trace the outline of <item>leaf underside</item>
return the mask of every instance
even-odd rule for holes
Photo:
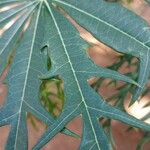
[[[46,0],[19,0],[0,0],[0,7],[15,4],[11,9],[0,12],[0,28],[2,28],[13,19],[15,18],[15,22],[1,35],[0,42],[0,71],[2,71],[6,64],[8,55],[12,52],[12,46],[16,51],[14,60],[7,78],[7,82],[9,86],[9,91],[6,103],[0,110],[0,126],[11,125],[11,130],[6,145],[6,149],[11,150],[24,150],[28,149],[28,140],[26,122],[26,115],[28,111],[48,125],[48,129],[37,143],[33,149],[38,150],[42,147],[58,133],[64,129],[65,125],[78,115],[82,115],[84,125],[82,141],[79,149],[103,150],[112,149],[109,141],[102,127],[99,123],[99,118],[104,117],[118,120],[133,126],[145,129],[149,131],[150,127],[149,125],[107,104],[102,97],[95,92],[86,81],[92,77],[100,77],[111,78],[135,84],[133,80],[115,71],[96,66],[88,57],[86,53],[86,48],[90,45],[81,39],[76,29],[70,24],[68,20],[57,11],[54,5],[58,5],[68,12],[77,22],[88,30],[98,39],[120,52],[130,54],[139,58],[141,62],[141,66],[138,83],[142,88],[137,88],[134,98],[138,98],[144,87],[149,76],[149,40],[150,36],[149,27],[144,21],[118,4],[108,4],[101,0],[87,0],[78,1],[74,0]],[[52,116],[43,108],[39,101],[39,94],[40,78],[51,78],[59,75],[64,82],[65,102],[64,108],[60,116],[54,120]],[[46,68],[46,59],[48,54],[41,52],[41,47],[48,46],[52,67],[49,72]],[[117,16],[115,11],[119,12]],[[136,21],[136,27],[134,26]]]

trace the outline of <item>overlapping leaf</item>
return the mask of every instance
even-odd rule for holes
[[[50,124],[53,120],[41,105],[38,100],[38,96],[40,81],[38,78],[38,76],[43,74],[46,71],[44,63],[44,56],[39,50],[42,45],[43,39],[43,27],[42,12],[43,14],[42,4],[37,1],[27,1],[29,2],[24,2],[17,6],[7,11],[0,13],[0,19],[1,17],[0,25],[1,27],[19,14],[20,15],[16,22],[6,31],[3,34],[0,40],[1,64],[1,69],[4,68],[4,65],[7,59],[8,54],[11,52],[12,48],[16,48],[16,53],[15,58],[10,71],[8,78],[9,91],[7,101],[3,108],[0,111],[0,126],[4,125],[9,124],[11,125],[11,129],[6,146],[6,149],[14,150],[21,149],[27,149],[28,145],[27,133],[26,124],[26,113],[29,112],[33,114],[41,120],[46,123]],[[29,17],[33,17],[30,20],[30,24],[28,30],[24,33],[22,32],[26,23],[29,21]],[[18,38],[20,38],[19,34],[24,34],[19,47],[16,47],[15,42],[18,42]]]
[[[97,67],[92,61],[87,57],[85,49],[86,45],[80,38],[76,30],[58,13],[54,10],[52,6],[46,3],[49,11],[46,15],[47,21],[47,32],[50,37],[49,46],[50,51],[51,55],[52,67],[51,71],[45,76],[49,78],[59,75],[64,81],[65,93],[65,104],[64,109],[61,115],[53,125],[49,127],[47,131],[40,140],[38,144],[33,149],[39,149],[43,146],[59,132],[64,126],[66,124],[78,115],[82,114],[84,125],[82,142],[79,149],[111,149],[109,142],[102,128],[99,124],[99,117],[107,117],[125,122],[131,125],[144,128],[149,130],[149,125],[144,124],[136,119],[128,115],[105,103],[102,97],[97,94],[88,84],[87,80],[91,77],[96,76],[106,77],[110,77],[116,79],[121,79],[121,76],[116,72],[111,71],[106,69]],[[51,26],[51,28],[48,27]]]
[[[0,61],[1,71],[5,64],[7,57],[11,51],[13,46],[16,50],[16,54],[8,77],[9,91],[7,101],[4,106],[0,110],[0,126],[3,126],[7,124],[11,124],[11,129],[6,147],[9,150],[26,150],[28,146],[27,143],[26,114],[28,111],[44,122],[49,124],[48,129],[34,148],[35,149],[39,149],[64,128],[66,124],[78,115],[82,115],[84,124],[84,127],[82,141],[80,148],[83,149],[109,149],[111,147],[102,127],[99,124],[99,118],[106,117],[119,120],[128,124],[145,129],[150,130],[150,126],[134,118],[107,104],[88,84],[87,80],[93,76],[108,77],[118,80],[122,80],[127,82],[136,83],[130,79],[112,70],[102,68],[97,66],[90,60],[86,54],[86,49],[88,45],[80,38],[79,34],[73,26],[59,13],[54,8],[51,0],[27,0],[29,1],[20,0],[21,3],[10,9],[0,13],[0,26],[1,28],[11,20],[17,18],[14,24],[2,34],[0,41]],[[49,78],[59,75],[64,80],[65,100],[64,110],[58,119],[54,121],[38,102],[38,94],[40,83],[39,77],[46,73],[46,67],[45,58],[46,58],[40,50],[45,45],[48,47],[50,54],[52,65],[51,71],[45,76]],[[136,47],[129,47],[134,49],[129,52],[129,49],[126,50],[120,46],[116,48],[118,41],[111,42],[111,34],[109,39],[106,33],[106,43],[119,51],[123,51],[125,53],[130,53],[136,56],[144,56],[145,52],[149,52],[143,44],[143,48],[140,42],[137,44],[143,49],[140,49],[140,54],[134,51]],[[89,23],[89,19],[80,12],[76,12],[74,8],[80,3],[74,0],[69,1],[63,0],[65,1],[58,1],[68,10],[72,16],[77,17],[77,13],[79,13],[79,22],[81,23],[80,17],[85,17],[87,20],[87,24]],[[103,4],[103,2],[94,0],[92,3],[94,5],[88,5],[88,1],[80,1],[81,10],[87,9],[87,11],[92,10],[98,3]],[[0,6],[3,6],[7,4],[15,4],[19,0],[6,0],[8,1],[0,0]],[[122,30],[120,37],[125,38],[127,33],[124,35]],[[120,6],[112,6],[122,10],[125,10]],[[93,27],[89,30],[95,34],[93,29],[95,27],[93,22]],[[116,34],[112,28],[109,30],[112,34]],[[103,30],[103,28],[98,30],[100,34]],[[83,23],[86,23],[86,20],[83,18]],[[129,41],[125,44],[131,45]],[[131,39],[136,43],[135,39]],[[108,24],[105,24],[106,29]],[[119,27],[117,31],[121,30]]]
[[[150,26],[145,21],[141,19],[136,15],[128,10],[120,6],[119,4],[115,3],[109,3],[103,0],[95,0],[91,2],[90,0],[75,1],[75,0],[69,1],[71,0],[53,0],[55,1],[65,9],[78,23],[92,33],[95,37],[111,47],[112,47],[118,51],[123,53],[127,53],[137,57],[140,59],[140,66],[138,83],[142,86],[138,87],[135,93],[134,92],[133,100],[136,100],[141,94],[147,81],[150,74]]]

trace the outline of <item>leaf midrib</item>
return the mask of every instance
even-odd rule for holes
[[[98,109],[93,107],[88,106],[89,109],[99,112],[106,115],[107,114],[110,115],[114,115],[118,117],[118,118],[122,118],[122,120],[127,120],[130,122],[131,120],[117,113],[116,114],[112,112],[108,112],[103,109],[102,111],[102,109]],[[140,125],[141,124],[136,121],[132,120],[133,122],[140,126]],[[148,132],[150,129],[148,128],[147,128]],[[106,117],[107,117],[108,116],[106,116]],[[126,122],[127,122],[128,121],[126,121]],[[144,126],[144,128],[145,128],[145,127]]]
[[[90,114],[88,110],[88,107],[85,101],[85,99],[82,92],[81,88],[76,75],[73,65],[72,65],[70,57],[68,53],[64,42],[62,36],[61,32],[58,26],[54,16],[50,7],[48,3],[47,2],[46,0],[45,3],[50,13],[50,15],[51,15],[54,22],[56,28],[58,32],[58,34],[61,40],[64,50],[65,53],[67,57],[68,61],[70,65],[70,67],[72,71],[74,78],[78,87],[79,92],[81,96],[82,100],[81,100],[83,103],[87,112],[88,117],[92,128],[95,140],[99,150],[101,149],[99,143],[98,144],[98,139],[95,131],[94,128],[91,118]]]
[[[16,149],[17,143],[16,144],[17,140],[18,136],[17,137],[18,133],[18,129],[20,122],[22,109],[23,103],[25,100],[24,100],[26,88],[28,77],[29,72],[30,68],[31,60],[33,52],[35,39],[36,38],[36,34],[37,30],[38,22],[41,10],[42,5],[42,1],[39,7],[38,13],[37,13],[35,26],[33,34],[33,39],[32,40],[30,52],[29,57],[27,68],[26,74],[25,78],[24,85],[22,93],[21,103],[20,104],[20,108],[18,112],[19,116],[18,117],[17,129],[15,143],[14,149]]]
[[[37,5],[36,4],[34,8],[31,8],[33,9],[29,11],[27,15],[25,14],[26,15],[24,19],[20,25],[19,26],[14,33],[15,34],[12,34],[7,42],[3,48],[0,52],[0,55],[2,55],[2,54],[11,41],[18,31],[28,18]]]
[[[143,78],[144,76],[145,78],[146,71],[147,73],[147,68],[149,67],[148,63],[148,59],[150,54],[150,47],[141,41],[129,34],[128,34],[122,30],[121,30],[113,25],[99,18],[94,16],[95,15],[89,14],[89,13],[82,10],[72,5],[67,3],[60,0],[52,0],[54,1],[62,4],[67,6],[80,12],[97,20],[116,30],[128,37],[134,40],[138,43],[143,46],[147,49],[146,54],[146,59],[147,59],[144,69],[143,74]],[[141,82],[141,85],[143,85],[144,81],[144,78],[141,79],[143,80],[139,81]],[[137,92],[140,90],[139,88]],[[140,87],[142,88],[144,87]]]
[[[57,2],[65,5],[82,13],[95,19],[102,22],[103,23],[118,31],[127,36],[139,43],[141,45],[145,47],[149,50],[150,50],[150,47],[145,44],[141,41],[132,36],[133,35],[128,34],[122,30],[121,30],[113,25],[99,18],[94,16],[94,15],[89,14],[89,13],[82,10],[72,5],[67,3],[60,0],[52,0]]]
[[[17,10],[19,11],[17,11],[13,13],[12,13],[4,18],[0,20],[0,24],[1,23],[7,19],[15,15],[25,9],[37,2],[38,1],[34,1],[24,6],[19,9]]]
[[[14,2],[19,2],[19,0],[11,0],[13,1],[8,0],[6,1],[4,1],[0,2],[0,6],[1,5],[8,3],[8,4]]]

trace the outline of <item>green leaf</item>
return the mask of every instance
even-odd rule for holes
[[[24,1],[24,2],[17,6],[11,9],[0,14],[0,27],[1,27],[19,15],[20,15],[16,22],[6,31],[4,32],[0,41],[0,49],[1,61],[0,65],[2,69],[7,60],[6,58],[9,54],[13,48],[16,49],[16,55],[7,79],[9,87],[9,91],[7,99],[7,102],[1,110],[0,108],[0,126],[3,126],[7,124],[11,124],[11,131],[8,138],[8,142],[5,149],[27,149],[28,145],[27,139],[26,118],[26,113],[29,112],[33,114],[38,118],[45,123],[50,125],[54,120],[49,114],[42,106],[38,100],[39,98],[39,89],[41,82],[38,77],[47,72],[47,68],[46,61],[47,55],[44,56],[39,49],[43,46],[44,28],[44,24],[45,20],[43,20],[43,16],[44,8],[42,8],[43,4],[38,1],[27,1],[29,2]],[[65,128],[63,130],[64,133],[74,137],[76,134]],[[29,22],[29,27],[24,34],[24,28]],[[24,142],[24,146],[22,146],[22,141]],[[12,2],[17,2],[16,0]],[[17,45],[19,41],[19,46]]]
[[[106,1],[102,0],[93,0],[91,4],[91,0],[74,1],[76,0],[53,0],[59,5],[65,9],[78,23],[89,31],[98,39],[104,43],[120,52],[130,54],[139,58],[140,60],[140,64],[139,77],[138,82],[141,87],[138,87],[135,92],[133,96],[133,101],[135,101],[140,96],[142,91],[143,91],[144,87],[147,82],[150,75],[150,26],[143,20],[141,18],[130,11],[122,7],[120,4],[116,3],[107,3]]]
[[[115,71],[100,67],[94,64],[88,57],[86,53],[86,49],[89,45],[81,39],[76,29],[53,7],[52,0],[19,0],[0,0],[0,6],[10,5],[19,2],[19,5],[17,5],[8,10],[0,12],[0,26],[1,28],[13,19],[16,18],[16,20],[9,29],[6,30],[2,35],[0,39],[0,67],[2,71],[5,66],[7,58],[14,48],[16,51],[15,57],[8,76],[7,78],[7,82],[9,86],[9,91],[6,103],[4,105],[0,110],[0,126],[11,125],[11,129],[6,146],[6,150],[26,150],[28,147],[28,143],[26,121],[27,112],[29,112],[48,125],[48,129],[33,149],[39,150],[43,146],[58,133],[61,131],[72,136],[77,136],[69,130],[65,130],[65,125],[78,115],[82,115],[84,125],[82,141],[80,148],[83,149],[105,150],[111,148],[109,141],[102,127],[99,123],[99,118],[104,117],[119,120],[130,125],[148,130],[150,132],[150,126],[147,124],[107,104],[102,97],[95,92],[86,81],[92,77],[101,77],[110,78],[136,84],[136,82],[125,76]],[[43,76],[45,78],[52,78],[59,75],[64,81],[65,105],[61,115],[55,121],[42,106],[39,101],[39,90],[41,82],[39,78]],[[45,45],[48,46],[48,54],[50,54],[51,64],[51,70],[47,73],[47,55],[40,51]],[[84,3],[83,12],[85,8],[92,11],[93,7],[97,5],[97,1],[102,3],[104,2],[94,0],[91,6],[87,1],[80,1],[82,7]],[[73,3],[75,7],[78,3],[76,0],[67,1],[59,1],[68,5],[64,8],[69,10],[67,6]],[[130,52],[128,50],[122,52],[138,55],[134,50]],[[73,8],[71,8],[70,14],[74,13],[76,15]],[[111,46],[109,39],[105,42]],[[116,50],[123,51],[120,47]],[[143,55],[146,50],[143,48]],[[121,9],[123,7],[116,5]],[[80,11],[79,15],[83,15]],[[82,22],[85,22],[84,17]],[[81,20],[79,16],[79,23]],[[121,36],[124,38],[125,34]],[[117,41],[113,43],[118,44]],[[96,27],[92,24],[93,28]],[[92,29],[91,32],[95,33]],[[125,44],[130,44],[130,42]]]
[[[103,117],[107,117],[112,119],[116,119],[131,125],[138,127],[144,128],[150,131],[150,126],[136,119],[109,105],[104,101],[102,97],[97,94],[89,85],[87,81],[90,78],[94,76],[99,77],[97,76],[113,78],[126,81],[130,81],[128,78],[114,71],[96,66],[88,57],[86,54],[85,45],[89,46],[80,38],[80,37],[75,28],[70,25],[67,20],[63,17],[50,5],[46,2],[47,7],[49,12],[46,12],[47,24],[46,30],[48,34],[51,38],[49,42],[50,51],[51,57],[52,67],[50,71],[44,78],[51,78],[58,75],[64,80],[65,96],[65,105],[62,113],[55,123],[51,126],[48,129],[39,141],[37,145],[32,149],[36,150],[42,147],[51,139],[70,121],[75,117],[82,114],[84,125],[82,141],[79,149],[112,149],[102,127],[99,123],[99,118]]]
[[[146,0],[147,3],[150,3],[150,0]]]
[[[24,5],[18,6],[11,11],[10,15],[6,12],[0,14],[0,16],[3,15],[2,20],[0,25],[7,21],[10,21],[10,17],[15,13],[16,15],[18,12],[18,8],[23,11],[23,16],[20,16],[18,20],[5,32],[0,40],[1,58],[2,61],[1,66],[5,62],[8,54],[11,50],[12,45],[17,41],[18,36],[22,31],[24,27],[29,20],[29,17],[32,17],[29,27],[24,34],[20,44],[16,51],[16,55],[9,74],[8,77],[9,92],[8,95],[7,102],[0,111],[0,126],[4,125],[9,124],[11,125],[11,129],[6,147],[6,149],[27,149],[28,145],[26,121],[26,113],[29,112],[33,114],[45,123],[50,124],[54,119],[50,117],[48,113],[41,105],[38,100],[38,96],[40,80],[37,77],[41,75],[47,71],[43,65],[44,61],[43,54],[38,51],[42,44],[43,26],[42,14],[43,14],[42,4],[37,1],[31,1],[22,4]]]

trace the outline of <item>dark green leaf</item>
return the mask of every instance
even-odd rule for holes
[[[7,82],[9,86],[9,91],[6,103],[4,105],[0,110],[0,126],[11,125],[11,129],[6,146],[6,150],[26,150],[28,147],[26,120],[26,114],[29,112],[48,125],[48,129],[33,149],[39,150],[43,146],[58,133],[62,131],[67,134],[75,136],[70,130],[65,130],[65,125],[78,115],[82,115],[84,125],[82,141],[80,148],[84,150],[85,149],[104,150],[112,148],[102,126],[99,123],[99,118],[104,117],[119,120],[133,126],[145,129],[149,131],[150,127],[149,125],[107,104],[102,97],[95,92],[86,81],[92,77],[99,77],[110,78],[127,82],[137,85],[136,82],[125,76],[115,71],[97,66],[90,60],[86,53],[86,49],[89,45],[81,39],[76,29],[70,24],[68,20],[61,15],[53,6],[52,0],[23,0],[18,2],[20,4],[8,10],[0,12],[0,28],[4,27],[9,22],[16,17],[16,20],[12,26],[3,33],[0,39],[0,67],[2,71],[6,64],[7,58],[13,49],[14,47],[16,50],[16,54],[7,79]],[[148,36],[149,32],[138,34],[134,33],[132,26],[130,29],[132,33],[130,36],[129,28],[126,29],[126,22],[124,25],[122,19],[118,20],[115,13],[106,14],[106,8],[113,8],[122,11],[118,15],[119,18],[123,18],[127,15],[127,22],[130,26],[129,18],[141,26],[136,28],[139,32],[142,27],[143,29],[143,24],[147,27],[143,22],[130,12],[118,5],[113,4],[112,6],[100,0],[94,0],[91,4],[91,1],[87,0],[78,1],[74,0],[70,0],[58,1],[78,22],[90,31],[102,41],[110,46],[115,48],[119,51],[133,55],[141,58],[141,72],[139,78],[139,84],[143,87],[149,75],[149,47]],[[57,76],[64,80],[65,105],[61,115],[55,120],[49,114],[42,106],[39,101],[39,90],[41,83],[40,77],[49,78],[53,78]],[[0,5],[2,6],[14,4],[15,0],[1,0]],[[51,68],[49,72],[47,72],[47,56],[50,55],[51,63]],[[48,45],[47,53],[41,52],[41,48],[46,46],[44,45]],[[106,16],[105,20],[96,15],[102,15]],[[144,34],[143,41],[138,40]],[[99,11],[104,8],[105,6],[105,11]],[[124,28],[127,30],[126,32],[122,29]],[[121,38],[121,44],[118,43]],[[142,91],[139,87],[138,91]],[[117,38],[113,40],[112,38]]]

